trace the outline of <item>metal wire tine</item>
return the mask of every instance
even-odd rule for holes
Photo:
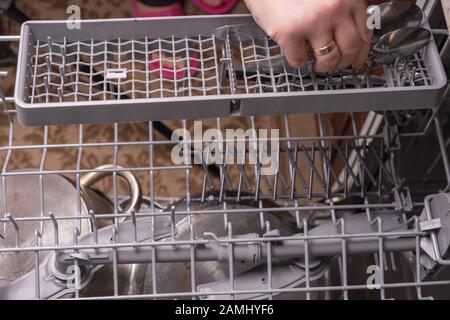
[[[365,197],[366,195],[366,188],[368,192],[368,186],[366,186],[367,182],[366,181],[366,177],[363,170],[359,169],[361,170],[361,175],[360,173],[361,179],[361,186],[362,184],[361,191],[361,197]],[[360,153],[363,162],[365,163],[365,162],[367,158],[367,152],[366,154],[367,148],[367,140],[364,139],[362,143],[361,142],[362,149]],[[374,185],[377,186],[377,182],[375,178],[374,179],[375,182]],[[360,169],[362,166],[363,165],[360,165]],[[358,153],[360,152],[355,152]]]
[[[206,173],[207,167],[206,170],[204,165],[203,167],[203,161],[202,159],[202,164],[204,173],[203,178],[202,184],[201,197],[201,202],[203,203],[205,202],[206,194],[206,190],[207,178]]]
[[[345,184],[344,186],[346,190],[348,187],[348,174],[353,178],[353,181],[359,188],[360,184],[358,181],[358,178],[353,171],[348,159],[349,147],[349,143],[347,140],[345,148],[347,156],[345,155],[344,154],[339,146],[336,146],[336,149],[339,154],[344,162],[345,173],[348,173],[347,178],[344,182]]]
[[[51,53],[52,51],[53,45],[52,38],[49,36],[47,36],[47,39],[48,49]]]
[[[220,169],[220,186],[219,197],[219,201],[222,202],[224,197],[225,191],[225,187],[226,175],[225,175],[223,166],[221,164]]]
[[[77,258],[73,258],[74,276],[74,282],[75,280],[74,286],[74,290],[75,298],[79,298],[79,292],[81,281],[81,277],[79,265],[79,262]],[[78,245],[79,236],[81,235],[80,229],[78,227],[74,227],[73,232],[73,243],[76,248]],[[74,248],[74,252],[78,253],[80,249]]]
[[[176,210],[175,206],[171,206],[171,212],[170,210],[171,216],[171,235],[172,241],[175,241],[176,227]]]
[[[260,224],[261,230],[264,230],[265,222],[266,222],[264,214],[264,211],[261,210],[259,213],[260,217]],[[264,209],[263,202],[262,200],[259,200],[258,203],[260,209]]]
[[[54,213],[50,211],[49,214],[48,214],[53,224],[54,230],[54,237],[55,245],[58,246],[59,244],[59,231],[58,222],[56,218],[55,217]]]
[[[385,174],[393,184],[396,184],[397,183],[383,161],[382,161],[380,157],[377,153],[375,149],[373,147],[369,147],[369,149],[373,155],[376,159],[380,167],[379,172],[379,176],[380,174],[378,186],[380,189],[380,185],[383,183],[381,182],[382,176],[383,171]],[[384,143],[382,139],[381,141],[382,145],[380,153],[380,154],[385,152],[383,152],[384,147]],[[381,190],[379,190],[380,194],[381,197]]]
[[[261,162],[258,155],[257,168],[257,169],[268,191],[272,191],[272,187],[266,175],[262,174],[261,173],[262,170],[261,169],[262,167]]]
[[[254,196],[255,201],[259,201],[260,189],[261,171],[259,165],[257,165],[256,168],[256,175],[255,182],[256,180],[255,187],[255,198]]]
[[[136,210],[132,209],[130,211],[131,220],[133,225],[133,239],[134,243],[137,243],[138,241],[137,233],[137,229],[136,216],[135,211]],[[133,248],[138,249],[138,247],[135,247]]]
[[[232,293],[235,289],[234,280],[234,246],[232,242],[228,242],[228,262],[229,272],[230,290]],[[233,240],[233,236],[232,225],[230,221],[227,226],[228,236],[228,240]],[[233,293],[231,296],[231,300],[235,300],[235,296]]]
[[[39,250],[36,250],[35,253],[35,291],[36,299],[40,301],[40,270],[39,272],[40,267]],[[35,237],[36,247],[39,247],[39,240],[42,236],[39,230],[35,230]]]
[[[379,256],[379,263],[380,263],[379,267],[380,275],[379,273],[380,279],[380,285],[384,286],[384,250],[383,249],[384,245],[383,244],[384,240],[382,236],[379,236],[378,240],[379,248],[378,254]],[[382,221],[380,217],[379,216],[376,220],[377,224],[377,231],[381,234],[383,229],[382,228]],[[381,300],[385,300],[386,299],[384,287],[382,287],[381,286],[380,292]]]
[[[334,170],[330,159],[334,145],[333,147],[333,141],[330,141],[330,145],[329,147],[330,153],[330,157],[328,156],[326,151],[324,147],[320,144],[316,145],[319,150],[321,155],[321,159],[325,161],[327,172],[328,170],[335,180],[336,183],[340,188],[343,187],[343,184]],[[327,183],[328,186],[332,183]]]
[[[194,243],[190,247],[190,255],[191,283],[191,292],[195,293],[196,292],[197,284],[196,276],[197,274],[196,270],[195,255],[196,257],[195,251],[196,247]],[[194,241],[194,227],[192,223],[189,223],[189,238],[191,242]]]
[[[119,294],[118,285],[118,272],[117,253],[117,249],[115,246],[112,248],[113,252],[113,284],[114,296],[116,296]],[[115,244],[117,243],[117,229],[115,225],[113,225],[112,228],[112,243]]]
[[[81,235],[80,230],[78,227],[74,227],[73,234],[73,244],[76,245],[78,244],[78,239],[80,235]]]
[[[300,217],[300,212],[299,210],[295,210],[295,213],[296,225],[299,230],[302,230],[303,228],[303,223]],[[295,208],[297,208],[299,207],[299,203],[297,198],[296,200],[295,198],[294,203]]]
[[[46,59],[47,71],[49,74],[52,72],[51,61],[50,63],[50,58],[51,57],[47,56],[44,58]]]
[[[65,71],[65,67],[61,65],[59,68],[59,71],[61,79],[61,87],[65,86],[64,85]]]
[[[282,181],[283,187],[286,191],[287,190],[289,189],[289,185],[288,184],[287,179],[281,168],[279,168],[277,172],[278,174],[279,172],[279,176],[281,179],[281,183]]]
[[[233,145],[234,154],[236,154],[236,161],[238,166],[239,172],[238,185],[237,189],[236,200],[239,202],[241,198],[242,188],[243,183],[244,181],[248,189],[251,193],[252,189],[252,186],[248,177],[245,171],[244,162],[245,164],[245,154],[246,156],[245,147],[245,141],[244,143],[244,147],[240,150],[239,150]],[[241,155],[242,152],[242,157]]]
[[[273,300],[273,295],[272,291],[273,287],[272,270],[272,261],[273,263],[272,256],[272,242],[268,241],[266,246],[267,252],[267,284],[269,292],[269,300]],[[271,226],[269,221],[265,221],[265,229],[266,234],[270,234],[271,230]]]
[[[96,244],[98,244],[98,235],[97,220],[96,216],[93,210],[89,210],[89,212],[92,228],[93,232],[94,242]],[[96,247],[95,251],[98,252],[98,250]]]
[[[252,186],[250,182],[250,180],[245,170],[244,164],[243,163],[239,163],[238,165],[240,172],[242,175],[243,182],[245,182],[246,186],[249,191],[252,191]],[[244,152],[243,159],[245,163],[245,151],[242,152]],[[238,151],[234,146],[234,149],[236,153],[240,151]]]
[[[231,179],[228,173],[227,168],[226,160],[228,155],[228,147],[226,147],[225,154],[225,158],[223,164],[221,164],[221,167],[223,171],[222,173],[224,177],[224,179],[226,183],[229,190],[232,191],[233,189],[233,188],[232,184]]]
[[[61,87],[57,87],[57,91],[59,99],[60,102],[64,102],[64,96],[62,90],[62,88]]]
[[[227,211],[227,203],[225,200],[222,205],[223,211],[224,211],[223,215],[224,221],[224,229],[227,230],[229,222]]]
[[[204,157],[201,157],[202,161],[202,165],[204,172],[204,176],[205,184],[208,183],[210,188],[212,191],[215,190],[215,186],[213,181],[209,173],[208,167],[203,158]],[[207,157],[206,162],[209,162],[209,151],[206,156]]]
[[[341,249],[342,253],[340,257],[342,269],[341,272],[342,284],[344,288],[348,286],[348,280],[347,259],[347,241],[345,237],[346,233],[345,220],[344,218],[340,218],[336,223],[336,226],[341,226],[340,231],[342,236],[341,241]],[[348,300],[348,290],[343,290],[344,298],[344,300]]]
[[[296,177],[297,173],[295,161],[291,154],[290,147],[288,150],[287,156],[288,154],[288,160],[290,164],[291,178],[291,187],[290,198],[291,200],[295,199],[296,191]],[[297,151],[295,157],[296,159],[297,157]],[[297,150],[297,145],[296,148],[295,150]]]
[[[358,157],[359,163],[367,174],[369,178],[375,186],[377,185],[377,181],[376,180],[373,176],[366,164],[364,159],[358,151],[356,152],[355,152],[357,159]],[[364,174],[362,171],[360,174],[361,177],[365,175]],[[355,149],[358,150],[358,148],[359,147],[355,146]],[[363,146],[363,151],[365,148],[365,146]]]
[[[47,76],[44,76],[43,81],[44,79],[44,86],[46,94],[46,98],[48,101],[49,85],[49,80]]]
[[[20,236],[19,227],[13,216],[9,213],[7,215],[7,219],[9,219],[9,220],[13,226],[15,231],[15,246],[16,248],[20,248]],[[20,251],[15,252],[18,254],[19,252]]]
[[[314,145],[312,150],[313,154],[313,159],[312,161],[313,165],[309,164],[309,170],[308,189],[308,199],[311,200],[313,196],[313,192],[314,174],[313,167],[315,167],[314,164],[315,146]],[[308,154],[307,150],[305,154]],[[322,188],[324,187],[322,184]],[[306,156],[309,157],[309,156],[310,155]]]
[[[304,244],[304,256],[305,276],[305,289],[309,289],[311,284],[310,281],[310,262],[309,249],[308,234],[309,232],[308,227],[308,223],[307,219],[303,219],[303,233],[305,237]],[[311,295],[310,290],[306,291],[306,298],[307,300],[311,300]]]
[[[281,176],[281,180],[286,191],[287,190],[290,188],[287,186],[287,182],[283,179],[285,179],[281,170],[279,162],[278,161],[278,166],[276,171],[274,179],[273,186],[272,200],[274,201],[277,199],[278,187],[278,180]],[[279,160],[280,158],[280,154],[281,148],[278,148],[277,151],[277,159]]]
[[[71,72],[73,73],[70,73],[70,81],[72,85],[72,90],[75,95],[75,99],[77,99],[77,92],[76,85],[77,87],[77,82],[76,78],[75,73]]]
[[[243,178],[243,174],[241,170],[240,168],[240,170],[238,180],[238,185],[236,195],[236,201],[239,202],[241,198],[242,186]]]
[[[279,171],[278,169],[274,176],[274,182],[272,196],[272,200],[275,201],[277,199],[278,187]]]
[[[310,165],[310,169],[312,170],[314,174],[317,178],[318,179],[321,186],[323,188],[325,187],[325,183],[323,180],[316,167],[314,161],[310,156],[308,152],[304,146],[302,146],[304,145],[300,146],[300,149],[304,154],[306,158]],[[314,141],[312,149],[313,156],[314,158],[315,150],[315,143]]]
[[[295,147],[295,151],[294,157],[290,151],[288,153],[288,157],[294,171],[293,172],[293,178],[292,178],[295,184],[295,182],[296,175],[298,175],[302,183],[305,190],[308,188],[308,185],[304,177],[301,173],[297,165],[298,158],[299,144],[297,141]]]

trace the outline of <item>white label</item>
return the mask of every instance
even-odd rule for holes
[[[108,80],[113,79],[126,79],[127,77],[127,70],[128,69],[124,68],[116,69],[107,69],[105,78]]]

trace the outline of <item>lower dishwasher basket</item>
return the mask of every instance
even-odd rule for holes
[[[212,168],[206,162],[172,165],[157,160],[180,142],[159,140],[153,136],[153,121],[143,124],[111,125],[113,141],[85,141],[86,130],[93,130],[83,125],[72,127],[79,136],[71,142],[56,138],[66,127],[43,127],[41,141],[20,142],[23,128],[16,122],[14,112],[10,110],[8,126],[3,131],[7,136],[0,149],[3,163],[1,177],[0,299],[49,298],[104,299],[333,299],[448,298],[449,280],[446,256],[449,248],[447,212],[450,208],[449,184],[450,173],[444,132],[433,110],[424,110],[405,118],[405,113],[369,114],[370,127],[338,136],[325,134],[323,115],[315,114],[321,135],[301,136],[292,134],[297,119],[281,115],[281,133],[276,151],[280,166],[273,175],[265,175],[263,163],[220,164]],[[429,170],[410,184],[396,173],[411,150],[427,137],[433,139],[437,152],[432,159],[422,158]],[[181,180],[184,196],[170,190],[165,198],[157,194],[158,176],[171,172]],[[120,167],[121,149],[131,146],[146,153],[148,162],[127,168]],[[113,165],[99,167],[82,159],[89,148],[110,148]],[[72,169],[64,169],[61,161],[49,168],[45,163],[57,149],[78,159]],[[425,120],[423,130],[405,130],[395,121],[410,118]],[[92,187],[100,178],[112,175],[112,190],[109,197]],[[138,128],[147,132],[147,138],[140,141],[128,140],[126,132]],[[129,197],[123,195],[119,177],[127,180],[130,186],[141,183]],[[256,141],[260,147],[265,138],[249,136],[243,152],[250,152]],[[37,168],[23,168],[20,164],[24,159],[38,155]],[[251,117],[241,121],[256,131],[260,119]],[[423,193],[421,186],[428,184],[436,191],[432,194]],[[225,119],[216,119],[217,129],[223,132]],[[187,148],[183,156],[189,158],[196,153]],[[212,143],[205,138],[199,143],[206,148]],[[183,120],[183,128],[190,128],[190,122]],[[355,125],[358,114],[352,114],[351,119]],[[184,143],[195,142],[185,135]]]

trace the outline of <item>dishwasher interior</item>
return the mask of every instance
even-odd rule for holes
[[[449,299],[450,295],[450,219],[446,216],[450,210],[450,122],[445,90],[443,103],[413,109],[378,111],[360,109],[337,118],[343,122],[338,131],[330,127],[331,113],[316,113],[305,116],[286,114],[271,116],[254,115],[238,117],[233,123],[226,117],[207,119],[208,129],[215,129],[216,136],[196,135],[196,121],[179,120],[180,128],[163,137],[155,132],[168,127],[155,120],[144,123],[114,123],[109,125],[109,139],[93,141],[86,138],[87,130],[96,130],[95,124],[47,125],[39,127],[39,136],[27,136],[28,129],[19,122],[13,98],[6,96],[0,86],[1,111],[0,160],[0,299],[146,299],[244,300],[288,299],[311,300],[376,299]],[[421,1],[421,5],[429,18],[444,63],[450,42],[443,28],[438,1]],[[103,148],[110,151],[109,163],[97,163],[85,159],[87,151]],[[142,159],[124,168],[122,151],[132,147]],[[155,191],[163,176],[173,180],[174,188],[161,195]],[[300,129],[305,118],[315,123],[316,133],[303,133]],[[53,93],[40,93],[58,103],[65,94],[55,88]],[[227,136],[228,130],[239,128],[245,136],[242,140]],[[266,123],[260,119],[273,119],[276,133],[266,134]],[[48,161],[55,153],[72,155],[59,162]],[[128,131],[141,130],[143,139],[131,139]],[[29,168],[23,165],[30,158],[37,159],[37,167]],[[161,162],[175,153],[180,163]],[[242,160],[212,162],[209,158]],[[275,168],[273,174],[265,174],[273,163]],[[202,90],[220,90],[212,84]],[[70,136],[61,136],[69,126]],[[236,80],[229,76],[227,85]],[[19,40],[13,36],[2,40]]]

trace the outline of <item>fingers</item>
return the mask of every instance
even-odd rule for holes
[[[367,23],[368,19],[367,6],[364,1],[357,1],[353,10],[352,15],[359,33],[361,38],[364,43],[370,43],[371,41],[372,36],[372,32],[373,31],[368,28]]]
[[[338,46],[336,46],[331,52],[325,55],[315,55],[315,71],[319,73],[325,73],[332,70],[335,70],[339,63],[341,59],[341,54]],[[308,39],[311,48],[315,51],[328,46],[333,43],[334,39],[333,37],[333,33],[330,29],[328,32],[321,31],[316,33],[316,36],[313,36]]]
[[[367,13],[367,5],[362,1],[357,4],[354,10],[353,14],[353,18],[363,43],[361,48],[353,64],[353,68],[359,71],[362,69],[365,63],[370,52],[372,37],[373,30],[369,29],[367,25],[368,14]]]
[[[289,39],[286,43],[282,44],[283,51],[290,65],[295,68],[298,68],[304,65],[308,62],[309,58],[306,46],[306,41],[302,38],[293,37],[289,37]]]
[[[352,64],[352,67],[357,71],[361,71],[363,68],[366,62],[368,55],[369,55],[371,46],[370,43],[363,43],[363,44],[355,60]]]
[[[360,36],[358,29],[351,16],[350,16],[344,21],[346,22],[340,24],[335,31],[335,41],[340,50],[341,56],[340,60],[337,65],[335,69],[339,70],[343,69],[353,64],[356,60],[361,50],[363,42]]]

